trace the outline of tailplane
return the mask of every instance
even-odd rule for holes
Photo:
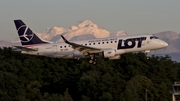
[[[15,25],[20,39],[22,45],[27,45],[40,44],[44,44],[49,42],[46,42],[40,39],[27,25],[21,20],[14,20]]]

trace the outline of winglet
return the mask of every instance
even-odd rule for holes
[[[71,42],[67,41],[67,40],[62,34],[61,36],[65,43],[69,44]]]

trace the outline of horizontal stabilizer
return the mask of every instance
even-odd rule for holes
[[[13,46],[15,47],[22,50],[23,51],[38,51],[38,49],[34,49],[25,47],[19,46]]]

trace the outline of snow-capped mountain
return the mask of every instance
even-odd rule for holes
[[[20,44],[21,43],[16,41],[15,43],[14,41],[12,42],[13,41],[0,40],[0,47],[6,47],[19,46]]]
[[[40,37],[45,40],[50,40],[54,37],[58,35],[66,32],[71,31],[71,29],[68,29],[60,27],[55,26],[51,28],[47,28],[43,33],[37,33],[39,37]]]
[[[92,21],[88,20],[84,20],[86,21],[83,21],[77,25],[74,25],[69,28],[65,28],[59,27],[54,26],[54,27],[46,29],[47,30],[43,33],[38,33],[38,37],[39,35],[42,39],[47,40],[49,40],[55,42],[60,42],[62,41],[61,36],[61,35],[65,35],[63,36],[65,37],[69,40],[70,40],[73,38],[73,41],[75,39],[79,40],[84,39],[88,39],[93,37],[98,38],[103,38],[111,36],[111,33],[105,29],[104,29],[100,27],[96,24],[95,25]],[[122,31],[118,31],[117,33],[113,33],[113,35],[117,36],[124,35],[122,36],[126,35],[126,33],[123,29]],[[87,37],[87,36],[91,36],[92,37]],[[81,38],[77,38],[78,37],[82,37]],[[75,38],[72,37],[77,37]]]

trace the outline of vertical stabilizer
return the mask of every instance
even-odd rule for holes
[[[29,27],[21,20],[14,20],[15,25],[20,39],[22,45],[26,45],[41,44],[47,43],[49,42],[42,41]]]

